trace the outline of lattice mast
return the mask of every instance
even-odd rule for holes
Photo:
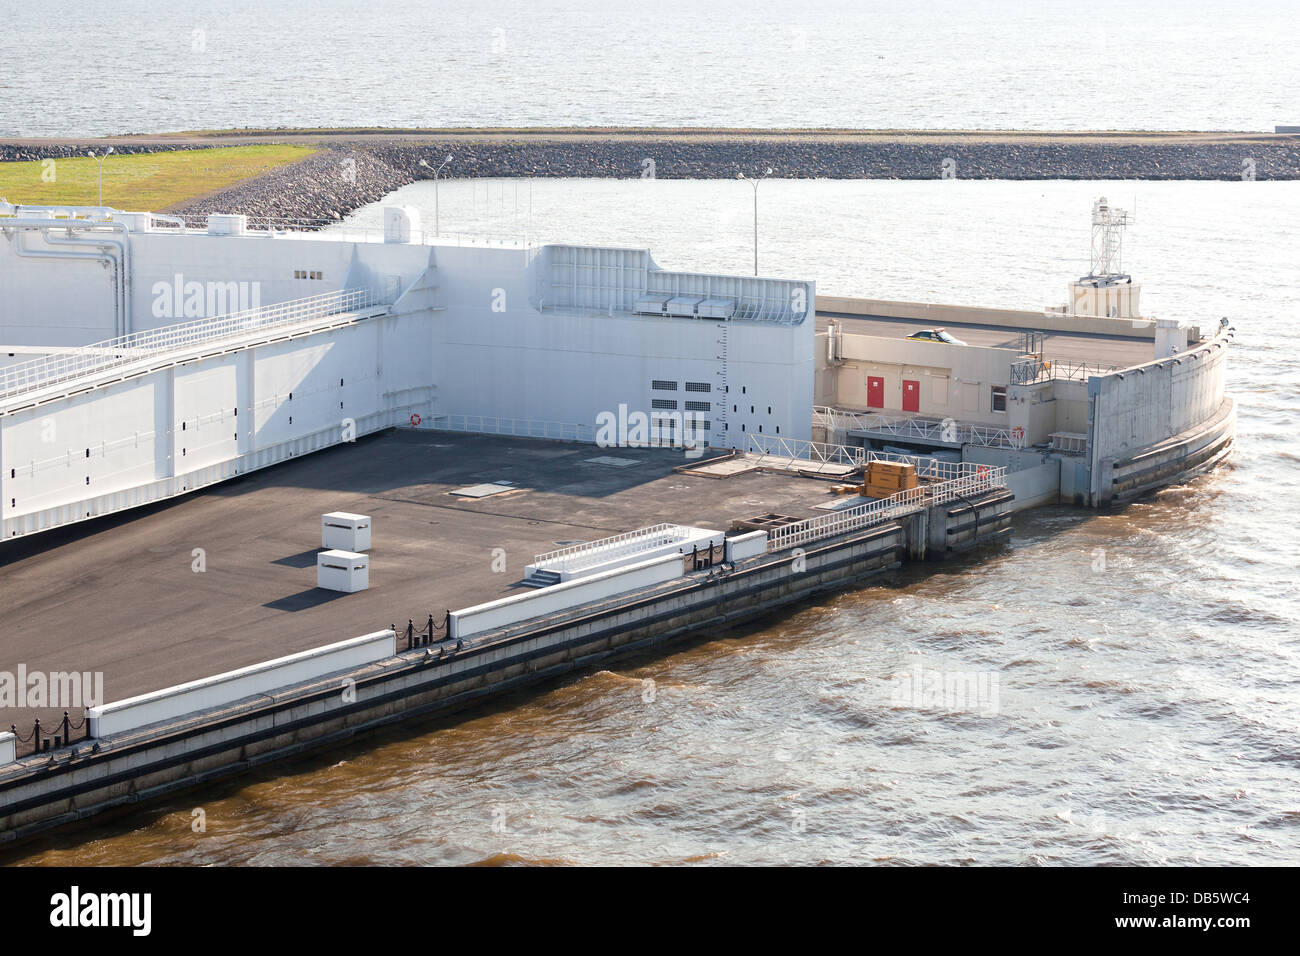
[[[1127,211],[1110,205],[1106,197],[1102,197],[1093,204],[1092,221],[1091,268],[1088,278],[1106,279],[1126,276],[1122,269],[1123,233],[1131,221]]]

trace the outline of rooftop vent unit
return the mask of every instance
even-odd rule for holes
[[[667,305],[671,297],[667,295],[646,294],[638,297],[635,303],[634,312],[638,314],[661,315],[667,314]]]
[[[670,299],[667,303],[665,309],[667,315],[682,317],[696,317],[696,306],[703,301],[703,297],[697,296],[679,296]]]
[[[125,212],[115,211],[110,216],[111,220],[124,224],[130,233],[144,233],[151,231],[152,216],[147,212]],[[208,223],[211,230],[211,216]]]
[[[700,302],[696,309],[696,313],[700,318],[723,319],[730,319],[736,311],[736,303],[734,299],[728,298],[708,298]]]
[[[242,214],[215,214],[207,216],[208,235],[235,236],[241,236],[246,234],[247,228],[247,216]]]

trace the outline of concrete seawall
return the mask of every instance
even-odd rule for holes
[[[1004,536],[1009,526],[1012,494],[998,489],[970,500],[934,506],[900,521],[808,544],[805,548],[769,553],[685,574],[675,580],[501,629],[467,643],[418,646],[352,672],[290,687],[107,738],[81,741],[58,752],[30,756],[0,769],[0,841],[13,840],[116,807],[153,800],[176,791],[337,742],[389,724],[470,706],[487,697],[706,630],[716,632],[786,605],[878,575],[912,558],[940,558]]]

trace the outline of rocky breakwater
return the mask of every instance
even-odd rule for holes
[[[1300,139],[1245,143],[1051,141],[1049,136],[992,142],[921,142],[798,137],[713,139],[669,136],[550,139],[541,136],[432,138],[417,141],[378,137],[330,138],[317,153],[300,162],[167,210],[199,220],[211,213],[245,213],[258,225],[268,221],[311,228],[335,221],[415,180],[433,176],[421,159],[436,167],[448,153],[454,157],[444,175],[450,178],[528,177],[669,178],[730,178],[771,168],[773,176],[786,178],[895,179],[1042,179],[1261,180],[1300,179]]]

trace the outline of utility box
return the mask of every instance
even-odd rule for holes
[[[323,548],[359,552],[367,551],[371,545],[371,517],[363,515],[340,512],[322,514],[321,521],[321,542]]]
[[[207,217],[208,232],[210,235],[237,236],[245,235],[247,230],[247,216],[242,214],[212,214]]]
[[[383,208],[385,243],[408,243],[412,241],[414,236],[417,240],[420,227],[420,220],[418,211],[412,206],[392,206]]]
[[[369,583],[369,555],[343,550],[328,550],[317,553],[317,588],[348,593],[354,593],[368,589]]]

